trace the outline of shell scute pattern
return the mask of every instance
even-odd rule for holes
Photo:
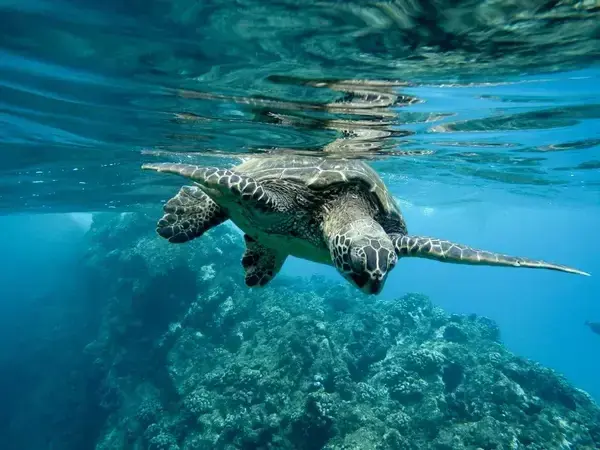
[[[379,204],[383,214],[397,218],[403,223],[402,215],[395,202],[389,193],[387,188],[377,173],[364,162],[357,160],[337,160],[325,158],[294,156],[279,156],[281,157],[258,158],[252,158],[245,161],[234,168],[234,172],[247,174],[259,182],[264,181],[284,180],[298,183],[318,192],[339,185],[353,183],[362,186],[372,193]]]
[[[342,270],[348,273],[351,272],[350,259],[348,250],[351,243],[351,240],[345,236],[341,235],[337,235],[334,241],[336,246],[340,248],[342,251],[336,253],[335,257],[337,266],[342,268]]]

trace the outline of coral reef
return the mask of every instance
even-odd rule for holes
[[[208,449],[390,450],[419,449],[453,450],[470,449],[600,449],[600,409],[585,392],[578,390],[553,371],[512,354],[501,344],[499,328],[490,320],[476,316],[449,315],[422,296],[412,293],[391,302],[360,295],[348,286],[313,277],[308,285],[282,275],[267,288],[252,291],[244,286],[240,261],[243,241],[235,229],[222,225],[186,246],[169,244],[154,234],[154,217],[138,214],[114,216],[96,215],[89,236],[89,255],[85,263],[97,297],[105,299],[99,336],[85,350],[94,357],[96,369],[105,374],[102,387],[104,406],[109,416],[95,449],[201,450]]]

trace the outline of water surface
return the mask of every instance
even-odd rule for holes
[[[584,202],[598,201],[600,130],[600,77],[596,64],[600,51],[600,11],[594,2],[538,2],[535,9],[528,2],[370,2],[224,1],[118,2],[0,1],[0,121],[1,168],[0,207],[4,213],[19,212],[126,210],[166,200],[164,185],[175,186],[178,181],[139,171],[142,162],[171,159],[207,163],[236,163],[225,156],[295,152],[368,158],[402,197],[406,183],[445,183],[470,189],[470,199],[484,199],[481,189],[498,189],[528,196]],[[412,202],[427,202],[427,191],[405,192]]]

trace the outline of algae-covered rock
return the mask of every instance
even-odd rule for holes
[[[419,294],[409,294],[390,302],[360,295],[344,284],[315,277],[309,283],[280,275],[266,288],[252,291],[244,286],[240,260],[243,249],[240,235],[225,225],[186,245],[169,245],[154,234],[154,219],[136,214],[125,227],[122,216],[96,222],[89,235],[91,254],[87,266],[98,278],[96,295],[106,298],[104,321],[97,340],[89,346],[106,375],[105,382],[115,399],[108,407],[110,415],[97,448],[189,450],[206,449],[393,450],[416,449],[600,449],[600,408],[586,395],[553,371],[510,353],[501,343],[499,329],[491,320],[476,316],[449,315]]]

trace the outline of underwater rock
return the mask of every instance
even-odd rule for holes
[[[357,294],[351,287],[316,277],[308,282],[279,276],[269,288],[250,290],[242,284],[240,259],[243,251],[241,235],[229,227],[220,227],[205,234],[201,242],[184,245],[168,244],[154,234],[154,218],[139,214],[129,222],[135,233],[124,226],[122,217],[94,222],[88,236],[90,243],[89,271],[98,277],[96,295],[105,297],[102,328],[91,347],[119,401],[108,406],[109,417],[96,448],[191,450],[206,449],[394,450],[415,449],[600,449],[600,409],[591,398],[553,371],[509,352],[501,343],[498,327],[491,320],[473,315],[449,315],[421,295],[409,294],[390,302]]]

